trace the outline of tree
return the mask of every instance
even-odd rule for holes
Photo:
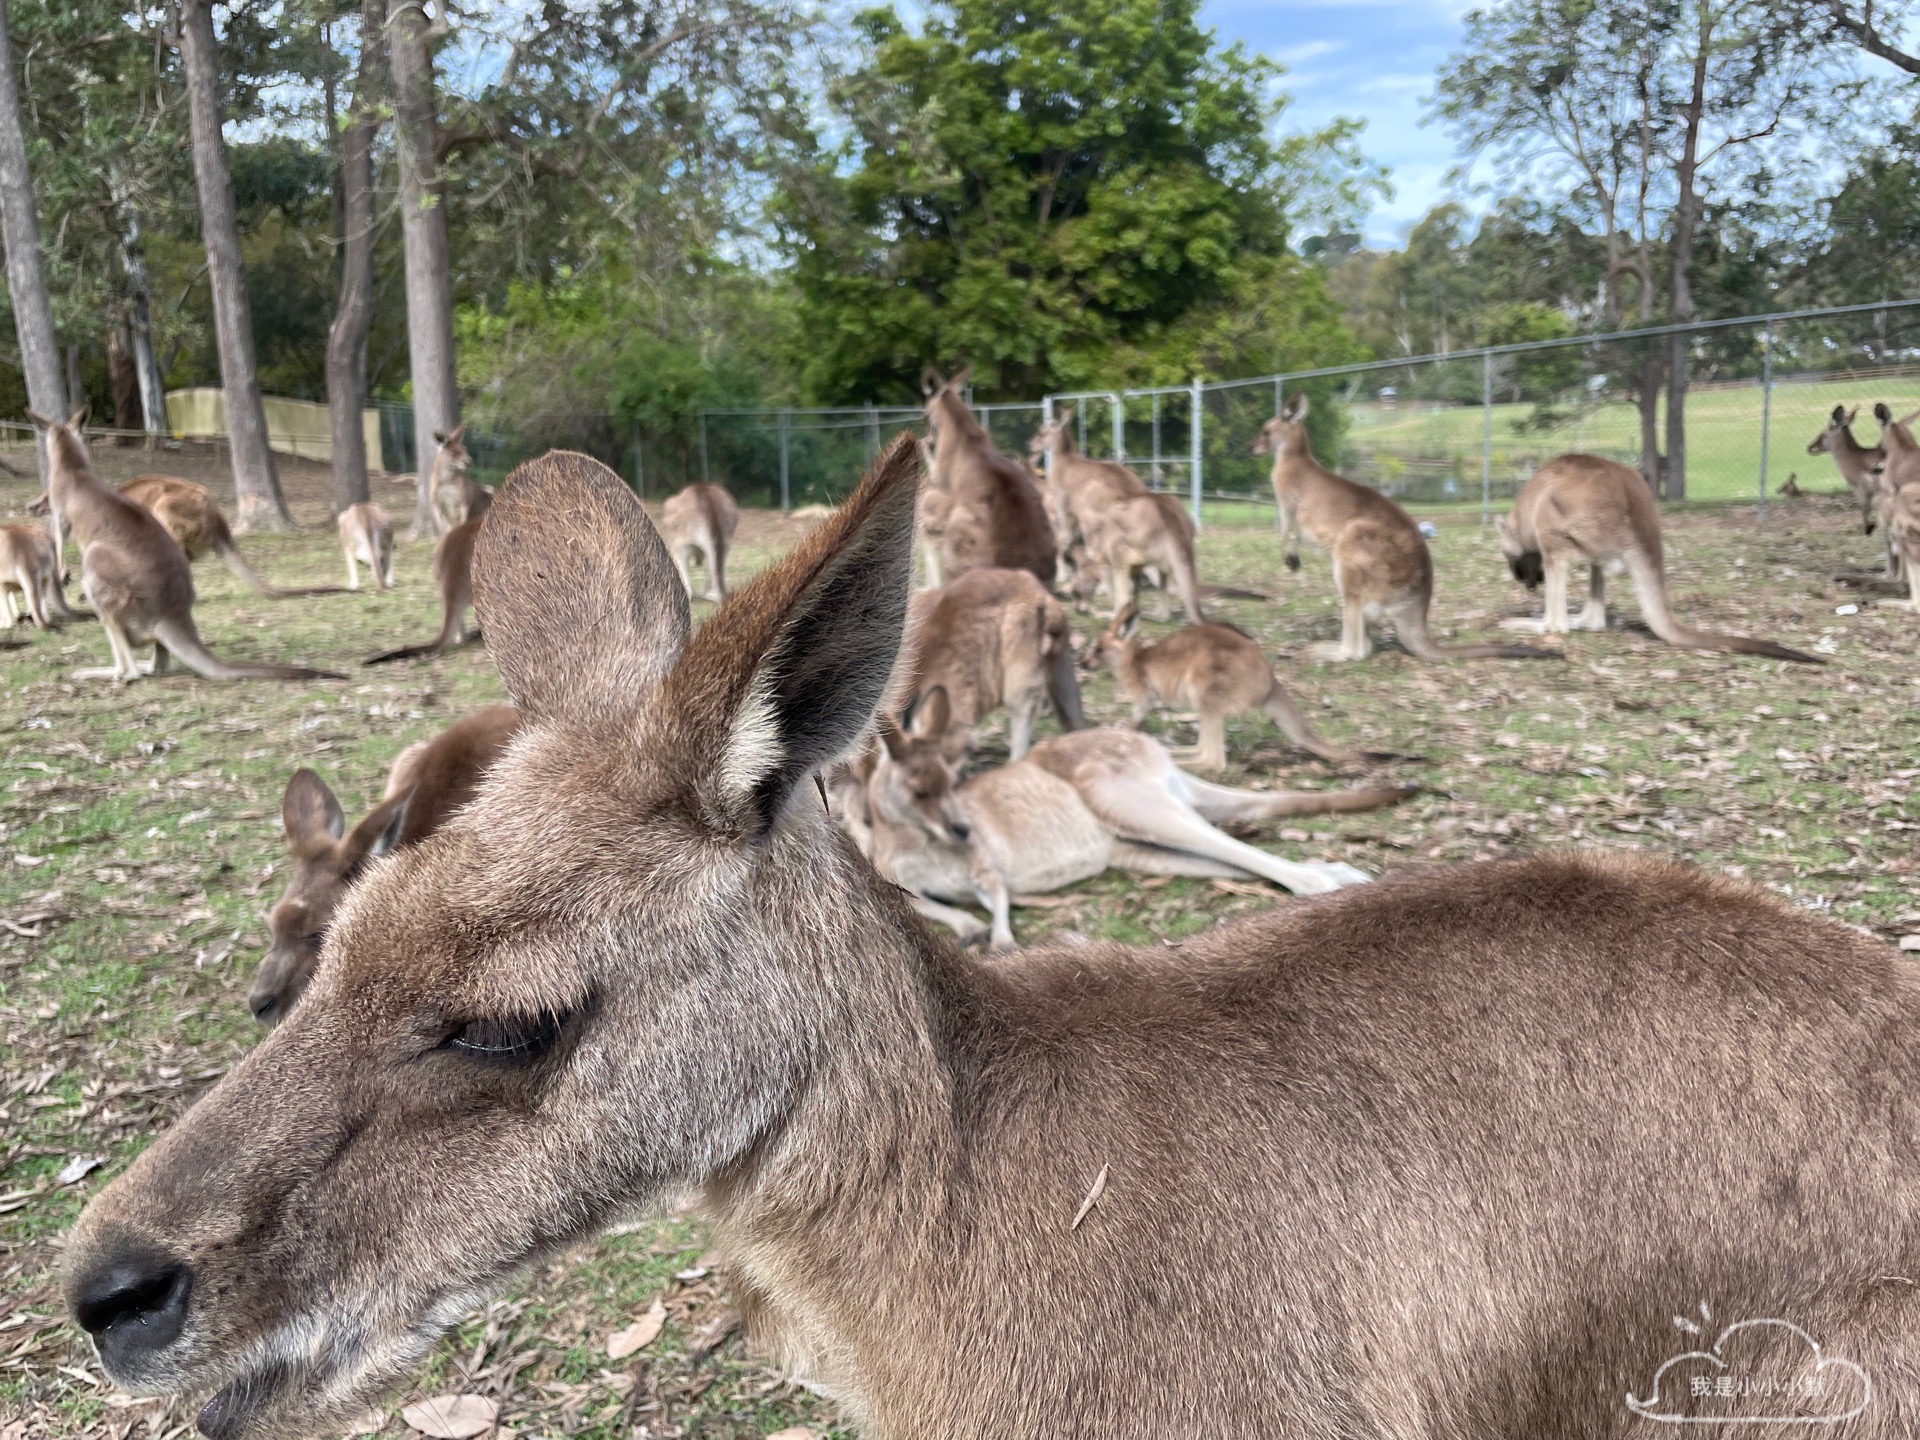
[[[339,132],[339,225],[341,252],[339,300],[328,337],[326,356],[335,514],[370,498],[370,489],[362,414],[365,404],[367,341],[372,319],[374,280],[374,142],[381,121],[375,85],[384,57],[382,0],[363,0],[359,60],[350,112]]]
[[[30,405],[45,416],[65,419],[67,403],[40,245],[39,231],[22,121],[19,90],[5,0],[0,0],[0,228],[4,234],[7,276]],[[44,435],[37,448],[43,489],[48,481],[48,458]]]
[[[235,484],[239,529],[290,529],[292,520],[281,491],[269,443],[255,353],[252,318],[242,257],[237,214],[224,139],[212,0],[181,0],[179,45],[185,69],[193,139],[193,153]]]
[[[931,6],[917,35],[891,10],[867,10],[855,20],[867,63],[830,87],[849,139],[783,195],[780,215],[800,294],[803,390],[823,398],[913,394],[925,363],[971,361],[982,391],[1027,395],[1072,384],[1117,381],[1109,356],[1152,353],[1154,340],[1195,312],[1228,305],[1246,269],[1286,253],[1290,208],[1310,197],[1320,210],[1352,206],[1379,178],[1358,159],[1351,124],[1283,145],[1270,139],[1284,101],[1273,97],[1278,68],[1233,46],[1221,49],[1197,22],[1197,0],[1072,0],[1037,8],[1016,0],[947,0]]]

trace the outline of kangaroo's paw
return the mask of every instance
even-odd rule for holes
[[[1325,877],[1330,883],[1328,888],[1341,888],[1359,884],[1370,883],[1372,877],[1357,868],[1342,862],[1304,862],[1304,868]]]
[[[1544,617],[1510,617],[1500,620],[1500,628],[1510,631],[1539,635],[1549,634]]]
[[[139,672],[130,677],[125,675],[115,667],[88,667],[70,671],[70,678],[76,680],[102,680],[125,681],[141,678]]]

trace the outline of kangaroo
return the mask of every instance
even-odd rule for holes
[[[1225,722],[1228,716],[1257,710],[1267,715],[1293,744],[1332,765],[1352,765],[1369,757],[1362,751],[1331,745],[1313,729],[1269,664],[1258,642],[1235,627],[1218,623],[1185,626],[1157,643],[1143,644],[1138,641],[1139,611],[1129,604],[1088,650],[1088,664],[1110,666],[1121,695],[1133,706],[1132,723],[1137,729],[1157,705],[1181,705],[1199,713],[1198,768],[1218,772],[1227,766]]]
[[[496,761],[519,726],[520,714],[510,706],[491,706],[463,718],[432,739],[407,746],[391,765],[383,799],[349,832],[343,809],[333,792],[315,771],[303,767],[292,776],[283,799],[282,816],[291,858],[289,884],[268,914],[270,946],[250,986],[247,1005],[257,1020],[270,1026],[286,1018],[308,985],[326,929],[342,899],[371,861],[433,833],[473,797],[488,768]]]
[[[912,601],[905,691],[910,698],[939,687],[945,694],[951,723],[942,736],[952,755],[962,755],[976,725],[1002,703],[1010,710],[1009,744],[1012,758],[1022,758],[1030,747],[1033,721],[1049,699],[1064,729],[1079,729],[1085,725],[1074,662],[1072,638],[1064,609],[1039,581],[1025,570],[975,569],[942,588],[918,592]]]
[[[436,543],[431,570],[441,601],[443,618],[441,629],[433,640],[380,653],[361,662],[367,666],[440,653],[471,638],[466,622],[467,612],[473,602],[471,565],[475,545],[487,512],[451,529]]]
[[[205,678],[342,679],[334,672],[295,666],[223,661],[205,648],[192,618],[194,592],[188,555],[149,510],[102,485],[92,471],[90,457],[78,428],[85,411],[79,410],[63,423],[29,411],[34,423],[48,431],[50,501],[81,551],[81,588],[106,631],[114,663],[110,668],[75,670],[75,679],[110,678],[122,683],[167,673],[174,658]],[[155,649],[151,670],[142,669],[134,649],[151,643]]]
[[[972,367],[966,367],[945,381],[930,369],[923,377],[927,420],[933,440],[933,466],[929,482],[950,496],[942,530],[940,577],[948,583],[974,568],[1029,569],[1043,584],[1052,585],[1056,572],[1055,539],[1046,504],[1024,465],[999,451],[966,403],[963,391]]]
[[[717,603],[727,595],[726,562],[740,513],[732,496],[721,486],[696,481],[667,500],[662,509],[662,532],[690,595],[693,594],[690,565],[696,553],[701,557],[707,572],[706,598]]]
[[[945,698],[936,688],[922,707],[932,718],[909,733],[887,724],[867,792],[873,862],[881,874],[933,903],[976,901],[990,911],[990,946],[999,951],[1015,946],[1008,910],[1014,893],[1048,893],[1117,868],[1162,875],[1261,878],[1300,894],[1316,894],[1368,879],[1352,866],[1288,862],[1222,833],[1213,822],[1247,823],[1308,814],[1345,813],[1382,808],[1414,792],[1390,787],[1331,792],[1256,792],[1213,785],[1180,771],[1157,740],[1129,729],[1095,728],[1041,741],[1024,758],[957,783],[957,766],[942,753]]]
[[[434,438],[438,447],[429,479],[429,489],[436,530],[442,536],[461,525],[482,516],[491,503],[492,493],[471,478],[471,455],[464,443],[465,422],[448,432],[435,432]]]
[[[112,1381],[144,1394],[209,1393],[199,1426],[218,1440],[330,1434],[412,1373],[442,1332],[556,1254],[668,1196],[686,1196],[735,1274],[749,1333],[839,1402],[870,1440],[969,1435],[1095,1440],[1348,1434],[1414,1440],[1630,1440],[1666,1409],[1720,1440],[1751,1434],[1666,1368],[1739,1321],[1743,1373],[1834,1401],[1849,1440],[1896,1440],[1917,1430],[1920,1246],[1920,973],[1886,944],[1746,883],[1642,853],[1595,851],[1421,870],[1215,926],[1174,946],[1065,945],[984,961],[938,937],[832,826],[813,779],[862,745],[887,695],[908,611],[917,469],[909,446],[892,448],[842,508],[693,631],[671,556],[623,481],[585,456],[543,456],[506,481],[474,558],[477,610],[523,726],[470,803],[433,835],[371,864],[338,908],[301,1004],[90,1202],[62,1245],[64,1302]],[[1717,1317],[1700,1340],[1673,1331],[1675,1313]]]
[[[1838,470],[1860,504],[1862,521],[1866,533],[1871,534],[1874,527],[1873,499],[1875,488],[1872,476],[1875,469],[1886,457],[1882,447],[1863,447],[1853,436],[1851,426],[1858,413],[1858,405],[1850,409],[1836,404],[1826,425],[1807,446],[1809,456],[1830,454]]]
[[[194,563],[210,552],[217,553],[233,574],[255,591],[278,599],[341,593],[337,586],[281,588],[270,584],[256,572],[235,543],[231,527],[203,485],[178,477],[156,474],[137,475],[118,488],[123,497],[149,510]]]
[[[358,564],[365,563],[378,589],[393,589],[394,540],[392,519],[383,508],[373,502],[359,502],[342,511],[337,520],[338,532],[349,575],[348,589],[359,591]]]
[[[68,605],[60,582],[59,561],[51,536],[40,525],[12,524],[0,526],[0,599],[4,599],[7,622],[10,628],[27,617],[40,629],[50,629],[77,615]]]
[[[1441,645],[1431,638],[1428,615],[1433,591],[1433,564],[1427,544],[1414,520],[1387,496],[1330,472],[1314,457],[1304,423],[1310,402],[1298,391],[1287,400],[1281,414],[1268,421],[1253,446],[1255,455],[1273,455],[1272,481],[1288,568],[1297,570],[1301,534],[1329,555],[1344,614],[1340,642],[1310,646],[1309,654],[1338,661],[1365,660],[1373,652],[1368,620],[1383,617],[1391,620],[1401,644],[1415,657],[1428,661],[1477,658],[1528,659],[1562,658],[1555,652],[1510,644]]]
[[[1541,619],[1513,618],[1502,624],[1534,633],[1563,635],[1569,630],[1606,630],[1605,577],[1608,568],[1623,569],[1632,578],[1648,627],[1662,640],[1675,647],[1760,656],[1806,664],[1825,664],[1820,658],[1769,641],[1696,629],[1682,624],[1672,614],[1667,595],[1659,511],[1643,478],[1633,468],[1598,457],[1574,454],[1551,460],[1520,489],[1508,514],[1498,519],[1499,542],[1513,575],[1530,589],[1545,581],[1545,614]],[[1568,596],[1572,566],[1583,561],[1590,566],[1590,599],[1581,615],[1568,619]]]
[[[1190,517],[1170,497],[1153,494],[1132,470],[1116,462],[1093,459],[1078,452],[1070,429],[1074,411],[1068,407],[1034,436],[1034,450],[1049,458],[1050,481],[1061,497],[1060,506],[1084,538],[1089,559],[1105,574],[1115,615],[1134,601],[1140,571],[1151,565],[1172,582],[1193,624],[1205,621],[1195,563],[1194,530]],[[1056,536],[1064,550],[1072,538],[1070,534],[1063,540]]]

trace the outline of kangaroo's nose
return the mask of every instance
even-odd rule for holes
[[[71,1287],[71,1309],[78,1324],[94,1338],[108,1372],[124,1371],[128,1363],[165,1348],[178,1337],[185,1324],[192,1285],[191,1272],[185,1265],[157,1250],[130,1248],[106,1255]]]
[[[971,827],[963,822],[953,822],[949,827],[955,839],[960,842],[965,842],[969,839],[971,832]]]
[[[261,993],[248,996],[249,1007],[255,1019],[262,1024],[271,1025],[276,1024],[279,1005],[278,995],[271,993]]]

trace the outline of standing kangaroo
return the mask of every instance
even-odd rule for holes
[[[194,594],[189,557],[149,510],[102,485],[92,472],[90,458],[78,428],[83,410],[64,423],[29,412],[35,423],[47,430],[50,462],[49,487],[50,503],[82,552],[81,588],[106,631],[114,663],[110,668],[76,670],[75,678],[111,678],[122,683],[168,672],[172,657],[206,678],[341,679],[335,672],[285,665],[224,662],[202,644],[192,614]],[[151,672],[141,669],[134,649],[151,643],[155,649]]]
[[[1024,464],[998,450],[966,402],[963,392],[972,367],[966,367],[947,380],[930,370],[923,376],[927,421],[933,437],[933,463],[929,481],[949,497],[942,516],[938,578],[948,583],[974,568],[1026,569],[1044,584],[1052,585],[1056,572],[1055,538],[1047,507]]]
[[[1630,851],[1433,868],[1281,907],[1165,946],[1067,945],[984,962],[938,938],[833,828],[813,777],[861,745],[887,693],[906,619],[917,470],[910,444],[892,448],[843,508],[694,631],[671,558],[626,484],[587,457],[555,454],[524,465],[500,492],[475,558],[477,605],[495,661],[525,719],[471,803],[434,835],[372,864],[339,907],[302,1003],[91,1202],[63,1244],[63,1295],[112,1381],[145,1394],[210,1393],[199,1426],[217,1440],[329,1434],[409,1376],[448,1327],[558,1254],[667,1196],[686,1196],[734,1272],[750,1333],[837,1401],[867,1438],[1393,1437],[1397,1440],[1648,1440],[1647,1408],[1706,1418],[1686,1435],[1750,1436],[1663,1366],[1739,1320],[1743,1372],[1858,1415],[1821,1431],[1851,1440],[1906,1440],[1920,1421],[1920,971],[1878,940],[1745,883]],[[1673,1329],[1674,1314],[1717,1317],[1699,1340]]]
[[[1079,729],[1085,724],[1075,667],[1072,636],[1063,607],[1031,573],[1023,570],[975,569],[946,586],[917,593],[912,600],[905,670],[908,703],[938,687],[945,693],[949,720],[941,735],[951,755],[960,757],[982,718],[1004,703],[1010,711],[1009,746],[1012,758],[1020,759],[1030,747],[1033,722],[1049,700],[1064,730]]]
[[[1530,588],[1545,582],[1545,615],[1539,619],[1516,618],[1502,624],[1534,633],[1563,635],[1569,630],[1606,630],[1605,576],[1609,567],[1623,568],[1632,578],[1646,623],[1660,639],[1675,647],[1760,656],[1807,664],[1824,664],[1820,658],[1769,641],[1691,628],[1673,617],[1667,594],[1659,510],[1640,472],[1610,460],[1576,453],[1551,460],[1519,490],[1507,515],[1498,519],[1499,542],[1513,575]],[[1568,609],[1571,570],[1580,561],[1590,568],[1590,596],[1583,613],[1569,620]]]
[[[1862,446],[1853,436],[1850,426],[1858,413],[1858,405],[1851,409],[1836,404],[1826,425],[1807,446],[1808,455],[1829,454],[1860,505],[1863,527],[1870,535],[1874,527],[1873,500],[1875,489],[1873,474],[1886,456],[1883,448]]]
[[[363,563],[368,567],[379,590],[393,589],[394,540],[392,519],[383,508],[373,502],[359,502],[342,511],[337,520],[337,528],[349,575],[348,589],[359,590],[358,564]]]
[[[60,580],[60,564],[51,535],[39,524],[11,524],[0,526],[0,597],[4,602],[9,628],[29,617],[37,628],[48,629],[76,616],[67,603]]]
[[[726,562],[739,516],[738,504],[722,486],[696,481],[669,498],[662,507],[662,533],[690,596],[693,592],[690,565],[695,553],[701,557],[707,572],[706,598],[717,603],[727,595]]]
[[[1152,566],[1172,582],[1192,623],[1204,622],[1195,558],[1195,536],[1191,519],[1171,497],[1154,495],[1132,470],[1123,465],[1082,455],[1074,443],[1071,426],[1074,411],[1069,407],[1037,433],[1032,444],[1035,452],[1048,458],[1050,482],[1062,499],[1056,510],[1056,527],[1064,515],[1083,537],[1088,559],[1105,575],[1114,615],[1134,602],[1140,571]],[[1065,550],[1073,537],[1070,532],[1055,537]]]
[[[268,915],[270,948],[260,965],[248,993],[248,1008],[261,1023],[278,1024],[292,1009],[309,983],[327,927],[348,889],[373,860],[432,834],[473,797],[488,767],[496,761],[519,726],[520,714],[510,706],[491,706],[462,718],[435,738],[406,747],[392,764],[382,800],[349,832],[339,800],[316,772],[303,768],[292,777],[283,798],[282,818],[292,859],[288,885]]]
[[[1305,393],[1295,393],[1255,440],[1253,453],[1273,455],[1272,480],[1289,569],[1297,569],[1299,544],[1302,533],[1331,557],[1335,585],[1342,600],[1342,637],[1339,643],[1310,646],[1309,654],[1340,661],[1364,660],[1373,652],[1368,620],[1390,619],[1401,644],[1414,656],[1426,661],[1478,658],[1527,659],[1559,658],[1554,652],[1510,644],[1440,645],[1428,630],[1434,571],[1427,543],[1413,519],[1387,496],[1332,473],[1313,456],[1305,425],[1309,405]]]
[[[437,448],[429,480],[429,494],[436,533],[443,537],[454,529],[483,515],[491,502],[491,492],[471,478],[471,455],[464,443],[465,422],[448,432],[434,432]]]
[[[438,654],[453,646],[464,643],[469,637],[466,615],[473,602],[472,561],[475,544],[488,512],[484,513],[449,530],[436,544],[432,561],[432,576],[441,601],[442,621],[440,630],[433,640],[380,653],[363,661],[364,665],[382,664],[402,659]]]
[[[1368,757],[1361,751],[1330,745],[1311,726],[1274,672],[1258,642],[1233,626],[1215,623],[1185,626],[1157,643],[1143,644],[1138,641],[1139,611],[1129,604],[1089,649],[1088,663],[1110,665],[1120,693],[1133,706],[1132,723],[1137,729],[1157,705],[1185,705],[1199,714],[1198,766],[1203,770],[1220,771],[1227,765],[1225,723],[1227,716],[1256,710],[1266,714],[1296,746],[1335,766],[1357,763]]]

